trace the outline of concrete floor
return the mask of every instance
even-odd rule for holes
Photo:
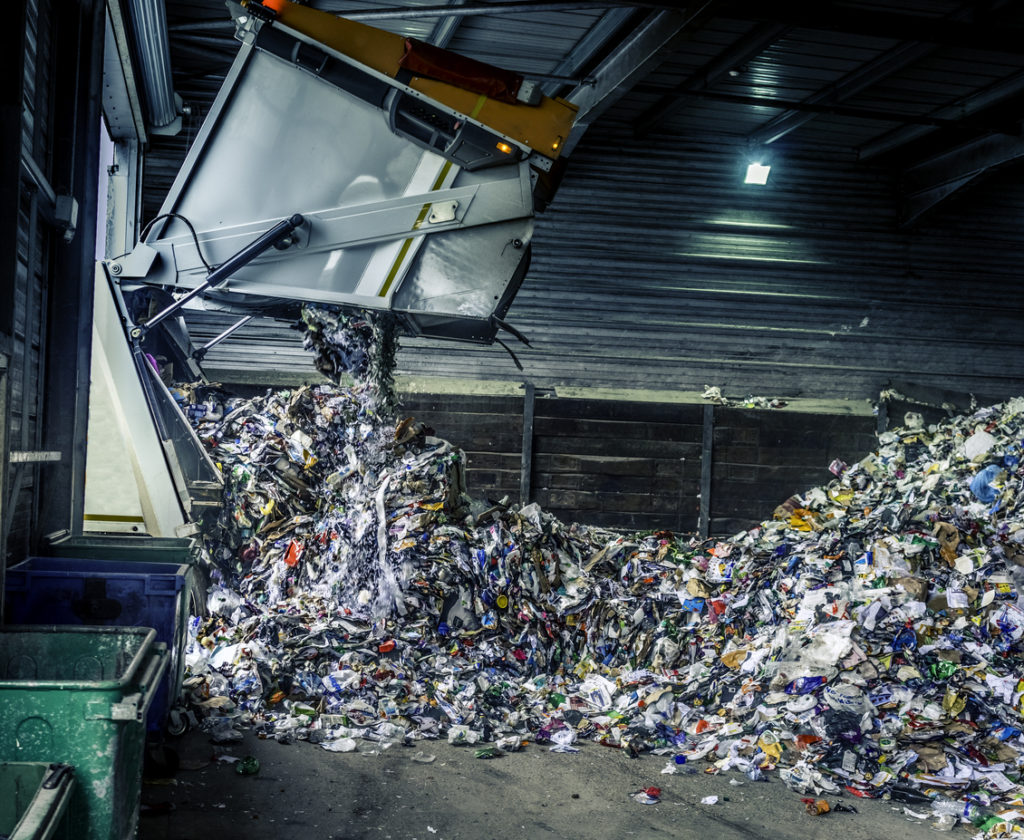
[[[225,748],[212,745],[203,733],[192,732],[172,743],[182,762],[174,779],[144,784],[139,840],[478,840],[532,840],[536,838],[584,838],[590,840],[629,838],[714,838],[718,840],[831,840],[841,831],[844,840],[934,839],[929,823],[908,819],[897,802],[825,797],[857,808],[858,813],[832,812],[815,818],[807,815],[798,795],[787,789],[774,772],[767,783],[750,781],[739,773],[662,775],[667,758],[647,755],[631,760],[624,752],[585,742],[577,754],[551,754],[546,747],[531,744],[519,752],[488,760],[474,758],[475,747],[425,741],[411,748],[396,746],[380,754],[332,753],[304,742],[286,746],[246,733],[244,741]],[[256,755],[262,767],[256,776],[239,776],[232,764],[216,759],[217,750],[235,756]],[[659,804],[641,805],[629,795],[650,785],[663,789]],[[411,758],[417,751],[436,756],[431,764],[418,763]],[[718,795],[718,804],[701,804],[701,798]],[[952,836],[968,836],[958,827]]]

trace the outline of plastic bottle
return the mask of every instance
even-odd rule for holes
[[[916,789],[908,786],[900,785],[895,785],[889,790],[889,795],[892,800],[909,804],[931,804],[934,811],[937,800],[922,791]],[[947,799],[948,802],[952,801]]]
[[[235,765],[235,770],[238,775],[254,775],[258,773],[260,768],[260,764],[256,756],[248,755],[239,760]]]

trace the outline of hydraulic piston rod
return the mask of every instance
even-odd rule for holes
[[[142,324],[133,328],[130,336],[137,341],[153,328],[182,309],[188,302],[210,290],[218,287],[228,280],[232,274],[249,263],[271,247],[278,246],[300,226],[305,222],[302,215],[296,214],[282,221],[225,261],[208,275],[204,282]]]

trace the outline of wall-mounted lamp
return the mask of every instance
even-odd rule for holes
[[[744,184],[766,185],[771,168],[770,164],[763,164],[760,162],[750,162],[747,168]]]

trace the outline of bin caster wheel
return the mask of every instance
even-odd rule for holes
[[[189,728],[189,720],[187,715],[176,709],[171,709],[168,714],[168,719],[166,727],[167,734],[172,737],[179,737],[187,732]]]

